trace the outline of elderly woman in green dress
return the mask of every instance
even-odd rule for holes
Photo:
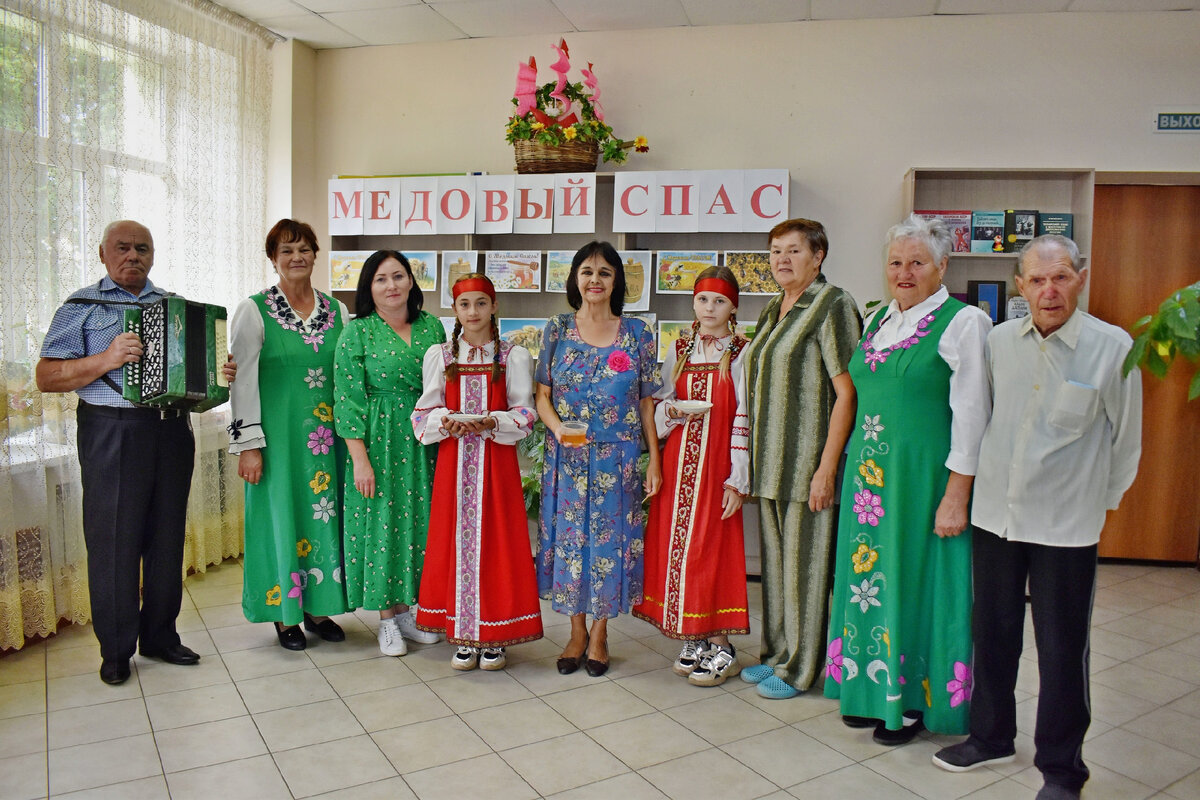
[[[758,684],[758,694],[775,700],[792,697],[810,688],[824,664],[831,559],[836,523],[834,505],[838,464],[855,418],[855,391],[847,369],[861,333],[861,319],[855,301],[847,292],[828,283],[820,270],[828,252],[828,237],[819,221],[792,219],[778,224],[769,234],[771,272],[783,292],[771,299],[758,319],[756,334],[745,355],[751,443],[752,494],[759,497],[763,604],[763,638],[759,664],[741,671],[742,680]]]

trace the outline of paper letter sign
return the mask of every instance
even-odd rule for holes
[[[652,232],[654,228],[654,199],[657,195],[657,172],[616,172],[614,178],[613,223],[612,228],[613,232]]]
[[[776,224],[788,218],[788,205],[789,176],[787,170],[746,170],[744,174],[745,209],[743,213],[743,231],[752,232],[768,232]]]
[[[476,177],[475,232],[482,234],[498,234],[511,233],[513,229],[515,188],[515,177],[511,175],[497,175]]]
[[[401,233],[406,235],[421,234],[438,234],[436,219],[436,201],[438,177],[415,177],[413,178],[403,178],[401,182],[401,210],[402,224]]]
[[[699,230],[705,232],[725,232],[742,230],[743,173],[737,170],[711,170],[697,173],[699,186]]]
[[[595,197],[596,177],[595,173],[560,173],[555,176],[556,180],[554,207],[554,233],[595,233]]]
[[[329,235],[358,235],[363,233],[363,179],[331,179],[328,184],[329,198]]]
[[[440,234],[469,234],[475,231],[475,213],[473,205],[475,196],[475,178],[471,176],[447,176],[438,178],[438,216],[437,229]]]
[[[553,218],[555,174],[525,174],[516,176],[515,187],[516,192],[515,205],[516,213],[513,226],[513,233],[547,234],[553,231]]]
[[[363,194],[364,216],[362,233],[366,235],[394,235],[400,233],[400,212],[399,203],[401,178],[369,178],[363,180]]]
[[[695,232],[699,230],[698,200],[699,195],[695,172],[687,171],[674,171],[667,173],[660,173],[658,177],[657,214],[654,230],[658,232]]]

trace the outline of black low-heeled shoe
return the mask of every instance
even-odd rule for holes
[[[600,661],[592,659],[587,659],[585,663],[585,669],[588,675],[592,677],[599,677],[605,674],[609,666],[609,661]]]
[[[588,642],[589,641],[585,640],[585,645],[582,653],[577,657],[561,657],[556,661],[557,671],[563,675],[568,675],[577,671],[580,666],[584,664],[586,657]]]
[[[305,630],[316,633],[322,640],[330,642],[341,642],[345,640],[345,635],[343,630],[331,619],[327,617],[318,623],[310,614],[304,612],[304,617],[303,626]]]
[[[914,721],[904,725],[898,730],[891,730],[887,728],[884,722],[880,721],[876,727],[872,739],[879,744],[889,746],[897,746],[909,743],[915,738],[920,731],[924,730],[922,715],[917,714]],[[912,712],[906,712],[904,716],[906,722],[915,718]]]
[[[299,626],[293,626],[285,627],[280,623],[276,622],[275,625],[278,639],[281,646],[289,650],[298,651],[305,649],[307,643],[306,638]]]

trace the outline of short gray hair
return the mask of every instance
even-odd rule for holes
[[[926,219],[911,213],[908,218],[890,228],[886,235],[885,248],[889,248],[897,240],[911,238],[921,241],[927,248],[935,265],[939,265],[948,258],[953,249],[953,237],[946,223],[938,218]]]
[[[1026,255],[1036,250],[1041,251],[1051,248],[1058,248],[1064,251],[1069,257],[1073,270],[1079,273],[1081,266],[1081,258],[1078,246],[1072,239],[1056,234],[1044,234],[1031,240],[1022,247],[1017,256],[1017,273],[1023,275],[1023,266]]]

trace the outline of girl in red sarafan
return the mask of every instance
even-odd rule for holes
[[[497,333],[495,287],[486,276],[474,272],[457,280],[451,289],[457,319],[451,342],[427,350],[423,365],[423,393],[411,417],[417,438],[424,444],[440,443],[433,489],[427,547],[416,616],[419,629],[445,633],[448,641],[459,646],[450,662],[455,669],[500,670],[506,665],[505,646],[540,639],[543,633],[528,526],[514,444],[529,434],[537,415],[533,409],[531,355],[525,348],[502,341]]]
[[[726,267],[712,267],[699,274],[694,287],[694,320],[691,336],[679,339],[664,360],[663,372],[672,376],[661,391],[655,417],[659,437],[667,439],[663,454],[663,490],[652,502],[646,534],[644,600],[632,613],[656,626],[664,635],[684,642],[673,670],[698,686],[717,686],[740,670],[729,636],[749,633],[741,504],[749,488],[748,423],[744,401],[745,387],[740,355],[747,341],[735,333],[738,286],[735,276]]]

